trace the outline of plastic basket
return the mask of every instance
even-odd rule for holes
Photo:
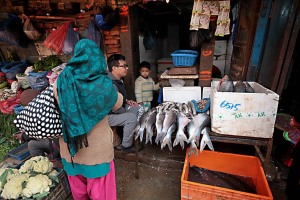
[[[29,157],[30,155],[29,148],[28,150],[27,143],[25,143],[12,150],[7,153],[7,155],[8,155],[13,158],[19,160],[23,160]]]
[[[190,66],[194,66],[197,56],[198,58],[198,53],[197,51],[189,50],[177,50],[171,54],[173,61],[173,65],[177,67],[183,66],[182,67]]]
[[[58,176],[59,180],[59,183],[53,188],[51,188],[49,196],[43,199],[45,200],[63,200],[68,199],[71,193],[70,187],[67,176],[66,172],[62,169],[59,169],[58,172],[59,172]]]

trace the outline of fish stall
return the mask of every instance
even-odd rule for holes
[[[142,142],[159,145],[161,149],[168,148],[170,153],[175,146],[180,145],[181,149],[187,151],[181,181],[181,199],[195,198],[200,195],[206,195],[206,199],[221,197],[231,197],[228,199],[273,199],[266,177],[272,177],[272,172],[268,171],[272,146],[272,140],[276,115],[279,99],[279,95],[255,82],[239,81],[233,81],[226,75],[219,79],[213,79],[210,83],[210,87],[196,86],[195,83],[199,76],[198,71],[199,66],[193,61],[189,64],[175,62],[173,56],[173,66],[161,74],[163,99],[159,105],[142,114],[135,130],[135,139]],[[234,154],[227,154],[214,151],[213,141],[220,142],[253,145],[260,157]],[[260,150],[261,145],[268,148],[265,157]],[[196,59],[198,53],[181,51],[185,57],[189,52]],[[220,180],[226,180],[224,183]]]

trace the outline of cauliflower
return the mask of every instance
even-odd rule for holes
[[[9,168],[0,168],[0,192],[1,192],[3,188],[7,181],[11,179],[14,176],[20,173],[18,171],[17,169]]]
[[[30,172],[32,171],[45,174],[51,172],[53,168],[53,163],[49,161],[49,159],[48,157],[40,156],[35,156],[28,160],[21,166],[19,170],[21,174],[22,173]]]
[[[18,174],[12,177],[5,185],[2,192],[1,197],[3,197],[5,199],[16,199],[20,197],[22,193],[23,188],[22,184],[27,181],[30,175],[31,174],[25,173],[27,174]]]
[[[28,198],[31,197],[31,196],[39,193],[40,194],[45,192],[49,192],[50,188],[51,184],[52,186],[52,182],[51,179],[46,175],[42,174],[38,174],[38,175],[31,177],[28,179],[25,187],[22,192],[22,194],[23,196]]]

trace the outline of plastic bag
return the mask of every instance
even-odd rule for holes
[[[100,48],[101,46],[100,42],[101,40],[101,36],[100,31],[98,31],[95,25],[95,24],[94,20],[91,20],[89,24],[89,26],[87,30],[86,29],[87,33],[87,38],[94,41]]]
[[[24,24],[23,30],[27,37],[32,40],[37,40],[41,37],[41,33],[38,32],[34,27],[29,18],[27,19],[26,20]]]
[[[106,6],[101,13],[96,15],[95,18],[95,20],[96,26],[102,30],[110,30],[119,23],[119,10],[117,7],[114,11],[111,7]]]
[[[64,42],[62,51],[66,54],[69,55],[73,55],[74,48],[76,44],[79,40],[79,36],[77,32],[75,31],[74,30],[72,25],[70,23],[66,37]]]
[[[21,22],[21,19],[13,15],[9,15],[9,18],[5,20],[0,22],[0,41],[14,45],[15,45],[19,46],[23,48],[27,48],[29,40],[28,39],[23,30],[23,26]]]
[[[31,88],[38,91],[42,91],[43,90],[49,86],[49,81],[47,77],[46,76],[48,72],[49,71],[46,71],[42,72],[37,72],[39,73],[33,72],[29,72],[28,75],[28,81],[30,85]]]
[[[66,22],[56,30],[51,33],[45,40],[43,43],[46,47],[52,50],[57,53],[58,53],[62,50],[67,33],[70,23],[71,22]]]

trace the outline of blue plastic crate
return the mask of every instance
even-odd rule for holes
[[[171,54],[173,61],[173,65],[177,67],[183,66],[182,67],[194,66],[197,56],[198,58],[198,53],[197,51],[189,50],[177,50]]]
[[[27,143],[25,143],[12,150],[7,153],[7,155],[8,155],[13,158],[19,160],[23,160],[29,157],[30,155],[29,149],[28,148]]]

